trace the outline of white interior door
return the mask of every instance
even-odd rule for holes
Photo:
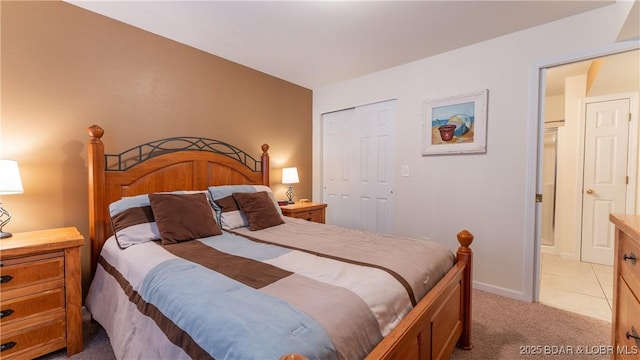
[[[630,98],[616,100],[586,103],[585,114],[585,136],[582,225],[581,260],[584,261],[609,265],[613,264],[614,229],[609,221],[609,213],[622,213],[626,212],[627,168],[629,130]]]
[[[326,114],[323,115],[323,201],[328,204],[327,223],[381,233],[394,233],[394,199],[393,192],[394,182],[395,100],[392,100]]]
[[[355,136],[355,108],[324,114],[322,118],[323,126],[323,202],[329,204],[326,213],[326,223],[347,227],[355,223],[354,211],[350,208],[354,205],[352,199],[353,194],[351,189],[355,174],[353,168],[355,149],[355,142],[350,140]]]

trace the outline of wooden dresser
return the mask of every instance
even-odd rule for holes
[[[282,212],[284,216],[298,218],[319,223],[325,223],[325,211],[327,204],[311,202],[298,202],[298,203],[282,206],[281,207]]]
[[[612,346],[611,359],[640,359],[640,261],[640,215],[626,215],[612,214],[609,219],[615,226],[614,290],[614,299],[612,319]]]
[[[65,347],[69,356],[82,351],[82,302],[80,248],[84,242],[84,238],[75,227],[63,228],[20,233],[14,233],[12,237],[0,240],[0,356],[3,360],[16,359],[31,359]]]

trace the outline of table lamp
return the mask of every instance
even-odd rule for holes
[[[12,160],[0,160],[0,195],[17,194],[23,193],[23,188],[17,162]],[[2,207],[2,203],[0,200],[0,239],[8,238],[13,235],[9,232],[5,232],[2,230],[5,225],[9,223],[11,216],[9,212]]]
[[[287,168],[282,168],[282,183],[290,185],[289,186],[286,192],[288,199],[288,204],[294,204],[293,197],[294,195],[292,183],[293,184],[299,183],[299,179],[297,169],[296,167],[291,167]]]

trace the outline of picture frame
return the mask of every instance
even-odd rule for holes
[[[476,153],[486,153],[487,112],[488,88],[477,91],[460,95],[428,99],[424,101],[423,147],[422,156],[432,155]]]

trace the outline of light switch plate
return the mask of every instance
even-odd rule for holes
[[[408,177],[409,175],[409,166],[407,165],[402,165],[401,168],[401,176],[404,177]]]

